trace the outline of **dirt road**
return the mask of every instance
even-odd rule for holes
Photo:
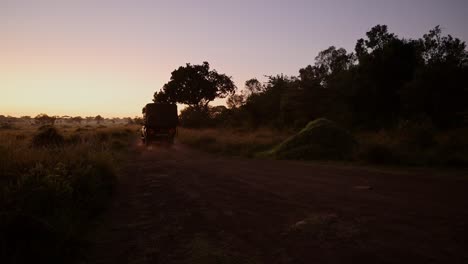
[[[156,146],[149,149],[139,146],[125,170],[112,207],[106,214],[97,233],[97,244],[90,257],[90,263],[351,263],[468,263],[468,175],[467,171],[436,172],[427,170],[395,171],[349,166],[266,160],[255,160],[220,157],[198,152],[177,144],[171,148]]]

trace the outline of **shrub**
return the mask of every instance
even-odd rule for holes
[[[65,141],[64,138],[58,131],[55,127],[51,126],[43,126],[39,128],[37,132],[34,136],[32,140],[32,145],[35,147],[55,147],[62,146]]]
[[[194,107],[188,107],[184,109],[183,109],[180,114],[179,119],[180,124],[184,127],[190,128],[194,128],[207,127],[211,126],[212,121],[208,112]]]
[[[99,143],[97,134],[106,132],[85,131],[68,133],[66,139],[53,127],[45,126],[34,132],[31,145],[24,141],[17,140],[15,136],[20,135],[8,132],[3,133],[0,142],[0,198],[0,262],[5,263],[71,263],[80,260],[78,255],[83,246],[83,239],[92,221],[108,204],[117,180],[115,168],[123,153],[124,140],[130,140],[130,135],[125,131],[127,138],[121,138],[117,132],[112,136],[119,139]],[[113,131],[106,131],[110,135]]]
[[[9,123],[3,123],[1,124],[0,125],[0,129],[8,130],[16,128],[11,124]]]
[[[434,126],[431,121],[426,119],[423,119],[418,121],[408,121],[400,123],[397,130],[400,144],[405,146],[410,147],[421,149],[427,149],[434,146],[436,143],[435,134],[436,136],[436,130]]]
[[[68,262],[79,249],[76,244],[87,221],[107,205],[116,181],[115,173],[109,160],[101,157],[84,156],[72,162],[49,164],[38,163],[33,167],[17,176],[4,186],[0,200],[1,211],[0,228],[0,252],[5,255],[0,257],[8,263],[61,263]]]
[[[402,160],[400,158],[390,146],[384,144],[380,144],[376,143],[377,144],[371,144],[362,149],[360,153],[359,154],[359,158],[371,163],[380,164],[391,164],[398,163]]]
[[[350,133],[333,122],[322,118],[308,123],[307,126],[295,135],[287,139],[274,148],[269,154],[281,159],[324,159],[337,160],[346,159],[350,157],[356,142],[354,138]]]
[[[468,166],[468,139],[466,135],[468,134],[468,129],[459,129],[452,131],[448,132],[447,135],[439,140],[439,144],[436,149],[436,157],[434,163],[443,165],[447,166],[464,167]]]

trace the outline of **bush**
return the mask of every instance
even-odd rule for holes
[[[399,139],[400,139],[400,144],[410,147],[421,149],[427,149],[433,147],[436,143],[435,134],[436,136],[436,130],[433,124],[430,120],[426,119],[421,119],[423,120],[401,122],[399,125],[397,130]]]
[[[466,129],[460,129],[449,131],[438,132],[433,126],[416,122],[417,123],[408,123],[401,125],[395,129],[386,130],[382,130],[378,132],[368,132],[358,134],[359,140],[359,149],[356,154],[356,158],[362,161],[375,164],[425,166],[444,166],[457,167],[468,166],[468,140],[466,136],[468,132]]]
[[[51,126],[43,126],[39,128],[37,132],[34,136],[32,140],[32,145],[35,147],[55,147],[62,146],[65,142],[64,138],[58,131],[55,127]]]
[[[335,122],[322,118],[308,123],[307,126],[295,135],[287,139],[274,148],[269,154],[282,159],[319,159],[340,160],[349,158],[351,155],[356,142],[353,136],[347,131],[339,126]]]
[[[0,129],[9,130],[16,128],[11,124],[9,123],[1,123],[0,125]]]
[[[468,134],[468,129],[457,129],[459,130],[449,131],[445,137],[441,138],[436,150],[437,155],[434,161],[434,163],[446,166],[464,167],[468,167],[468,139],[466,135]]]
[[[68,134],[66,140],[54,127],[44,126],[34,133],[32,145],[15,139],[16,134],[2,133],[0,143],[0,212],[0,263],[74,263],[80,259],[84,236],[89,229],[91,223],[102,210],[108,205],[117,180],[115,168],[123,153],[125,142],[131,139],[130,134],[124,129],[121,135],[117,129],[107,131],[111,138],[117,138],[104,143],[99,141],[97,133],[93,131]],[[123,138],[122,134],[127,134],[128,138]]]
[[[1,208],[0,231],[0,252],[6,256],[1,255],[3,263],[61,263],[68,262],[79,249],[76,245],[87,220],[105,208],[109,200],[116,181],[116,175],[109,160],[90,156],[76,159],[76,163],[38,164],[15,178],[3,188],[0,203]]]
[[[401,162],[400,158],[395,152],[392,148],[387,145],[381,144],[372,144],[368,146],[367,146],[361,150],[359,154],[359,158],[371,163],[378,164],[393,164]]]
[[[201,109],[193,107],[187,107],[181,111],[179,118],[179,121],[182,127],[193,128],[208,127],[212,125],[212,120],[209,115],[208,111],[204,111]]]

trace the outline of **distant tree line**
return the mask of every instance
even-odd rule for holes
[[[321,117],[325,117],[351,127],[367,129],[376,129],[392,127],[403,121],[418,121],[430,122],[439,128],[448,128],[462,126],[466,121],[468,110],[468,55],[465,42],[450,35],[443,35],[441,28],[437,26],[419,39],[405,39],[389,32],[386,25],[377,25],[367,32],[365,37],[357,41],[354,52],[348,53],[345,49],[332,46],[320,52],[315,59],[315,63],[299,70],[299,76],[269,76],[267,83],[261,83],[256,79],[247,80],[244,89],[235,93],[236,89],[230,77],[210,70],[208,62],[201,65],[187,65],[174,71],[171,79],[153,99],[157,102],[175,102],[189,105],[181,113],[181,124],[188,126],[208,126],[225,125],[254,127],[259,126],[292,127],[301,127],[311,120]],[[227,106],[210,107],[208,103],[217,98],[227,97]]]
[[[20,124],[25,124],[43,126],[53,126],[58,124],[65,125],[63,124],[76,125],[82,125],[85,120],[86,125],[92,123],[100,125],[104,123],[132,125],[137,124],[142,124],[142,118],[138,117],[130,118],[132,117],[118,118],[105,118],[100,115],[84,117],[78,116],[67,116],[69,115],[60,116],[48,115],[44,113],[40,113],[34,117],[29,116],[25,116],[17,117],[0,115],[0,126],[5,127],[5,125]]]

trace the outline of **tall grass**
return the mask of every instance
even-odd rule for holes
[[[360,144],[359,148],[355,155],[355,159],[359,161],[376,164],[415,166],[462,167],[468,166],[468,133],[468,129],[461,128],[448,131],[436,131],[431,128],[410,128],[401,130],[403,129],[382,130],[374,133],[366,132],[356,133]]]
[[[216,129],[197,129],[179,128],[178,140],[182,143],[209,152],[228,155],[252,157],[256,155],[256,153],[267,150],[286,139],[291,133],[290,131],[278,131],[265,128],[253,130]]]
[[[432,126],[425,124],[407,124],[398,128],[376,131],[357,131],[353,133],[357,142],[350,160],[358,163],[411,166],[417,166],[464,167],[468,166],[468,129],[464,128],[447,131],[437,131]],[[265,128],[257,130],[213,129],[193,129],[181,128],[178,139],[181,143],[209,152],[229,155],[250,157],[261,156],[262,152],[269,151],[295,133],[287,130],[281,131]],[[299,155],[298,159],[302,159]]]
[[[124,128],[102,129],[92,129],[84,131],[63,128],[59,132],[55,127],[37,128],[26,127],[12,131],[0,131],[0,206],[0,262],[5,263],[64,263],[78,260],[79,251],[82,247],[80,240],[94,218],[107,206],[117,180],[118,165],[125,155],[125,149],[133,134],[132,130]]]

